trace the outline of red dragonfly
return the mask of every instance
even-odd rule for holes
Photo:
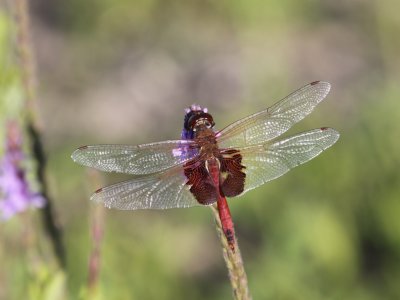
[[[192,206],[217,204],[223,231],[232,250],[235,244],[234,228],[226,198],[239,196],[269,181],[279,177],[293,168],[310,160],[335,143],[339,137],[339,133],[333,129],[324,127],[308,131],[285,138],[278,137],[310,113],[326,96],[331,88],[329,82],[315,81],[301,88],[267,109],[254,114],[233,123],[220,131],[215,131],[213,118],[206,109],[194,104],[185,111],[184,126],[180,140],[172,140],[135,146],[127,145],[96,145],[79,147],[72,155],[72,159],[79,164],[108,172],[116,172],[136,175],[130,180],[99,189],[92,195],[91,200],[102,203],[107,207],[125,210],[183,208]]]

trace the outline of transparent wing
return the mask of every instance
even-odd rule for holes
[[[315,157],[335,143],[339,137],[339,133],[333,129],[329,128],[322,128],[304,132],[272,143],[267,143],[263,145],[254,146],[240,150],[243,158],[242,163],[245,167],[245,171],[246,175],[245,180],[244,193],[278,177],[282,176],[291,169],[308,161]]]
[[[193,141],[181,140],[175,141],[167,141],[140,145],[136,146],[124,145],[100,145],[84,146],[74,151],[71,157],[76,162],[82,165],[108,172],[115,172],[139,175],[149,174],[165,170],[179,164],[184,163],[197,155],[198,151],[196,145]]]
[[[103,203],[106,207],[124,210],[151,209],[158,209],[181,208],[200,205],[196,200],[190,191],[190,186],[186,184],[187,180],[181,167],[177,167],[157,175],[150,175],[115,184],[98,190],[92,195],[91,200],[99,203]]]
[[[316,81],[305,86],[294,92],[271,107],[265,110],[249,116],[234,123],[228,126],[217,134],[217,137],[220,148],[236,148],[249,146],[253,145],[262,144],[279,136],[285,132],[293,125],[301,120],[310,113],[311,113],[315,106],[325,98],[330,89],[330,84],[326,82]]]

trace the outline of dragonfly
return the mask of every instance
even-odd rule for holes
[[[334,144],[339,139],[339,133],[332,128],[322,127],[287,137],[280,137],[286,131],[309,114],[326,96],[330,90],[330,83],[321,81],[315,81],[299,89],[266,109],[239,120],[219,131],[214,128],[215,124],[214,119],[207,109],[195,104],[185,110],[184,124],[180,139],[137,145],[96,145],[82,146],[73,152],[72,159],[81,165],[94,168],[102,171],[124,173],[134,176],[129,180],[98,189],[91,197],[94,202],[103,203],[106,207],[123,210],[183,208],[197,206],[206,206],[216,204],[224,235],[231,250],[235,251],[235,232],[227,198],[242,196],[247,192],[286,173],[293,168],[310,160]]]

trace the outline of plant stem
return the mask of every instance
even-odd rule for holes
[[[16,43],[20,62],[22,75],[21,77],[25,93],[25,100],[26,108],[25,113],[29,114],[28,119],[37,127],[38,123],[36,93],[37,82],[36,73],[36,68],[32,46],[30,30],[30,21],[27,0],[14,0],[14,12],[15,22],[17,26],[17,39]]]
[[[42,220],[52,243],[55,252],[61,266],[65,268],[65,249],[62,240],[62,231],[60,225],[57,223],[52,206],[52,201],[48,195],[45,175],[46,159],[40,133],[41,125],[39,121],[37,106],[36,93],[37,80],[35,68],[35,64],[31,41],[30,26],[31,28],[29,17],[27,0],[13,0],[14,12],[17,31],[17,41],[16,45],[19,56],[22,75],[22,81],[25,92],[25,111],[28,133],[31,140],[31,152],[37,163],[36,177],[41,186],[41,190],[42,196],[46,199],[46,203],[42,210]]]
[[[241,256],[240,249],[238,245],[236,237],[234,237],[234,250],[233,252],[223,232],[221,223],[218,211],[215,205],[212,205],[211,208],[213,212],[216,223],[216,228],[221,242],[223,255],[229,273],[229,277],[233,291],[234,299],[241,300],[250,300],[251,298],[248,286],[247,276],[244,267],[243,261]]]
[[[94,299],[98,293],[98,288],[100,272],[101,262],[101,246],[103,238],[104,232],[104,206],[100,205],[95,205],[91,211],[91,252],[89,257],[88,272],[88,279],[87,283],[88,293],[88,299]],[[89,184],[97,189],[97,188],[102,185],[102,179],[98,171],[92,170],[88,170],[88,177],[91,184]]]

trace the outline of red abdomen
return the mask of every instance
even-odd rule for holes
[[[223,232],[225,236],[232,251],[234,251],[235,239],[234,228],[233,223],[228,204],[220,186],[221,186],[221,181],[220,183],[221,176],[218,159],[212,159],[214,160],[209,160],[207,164],[209,172],[212,178],[216,188],[218,196],[217,200],[217,204],[218,210]]]

